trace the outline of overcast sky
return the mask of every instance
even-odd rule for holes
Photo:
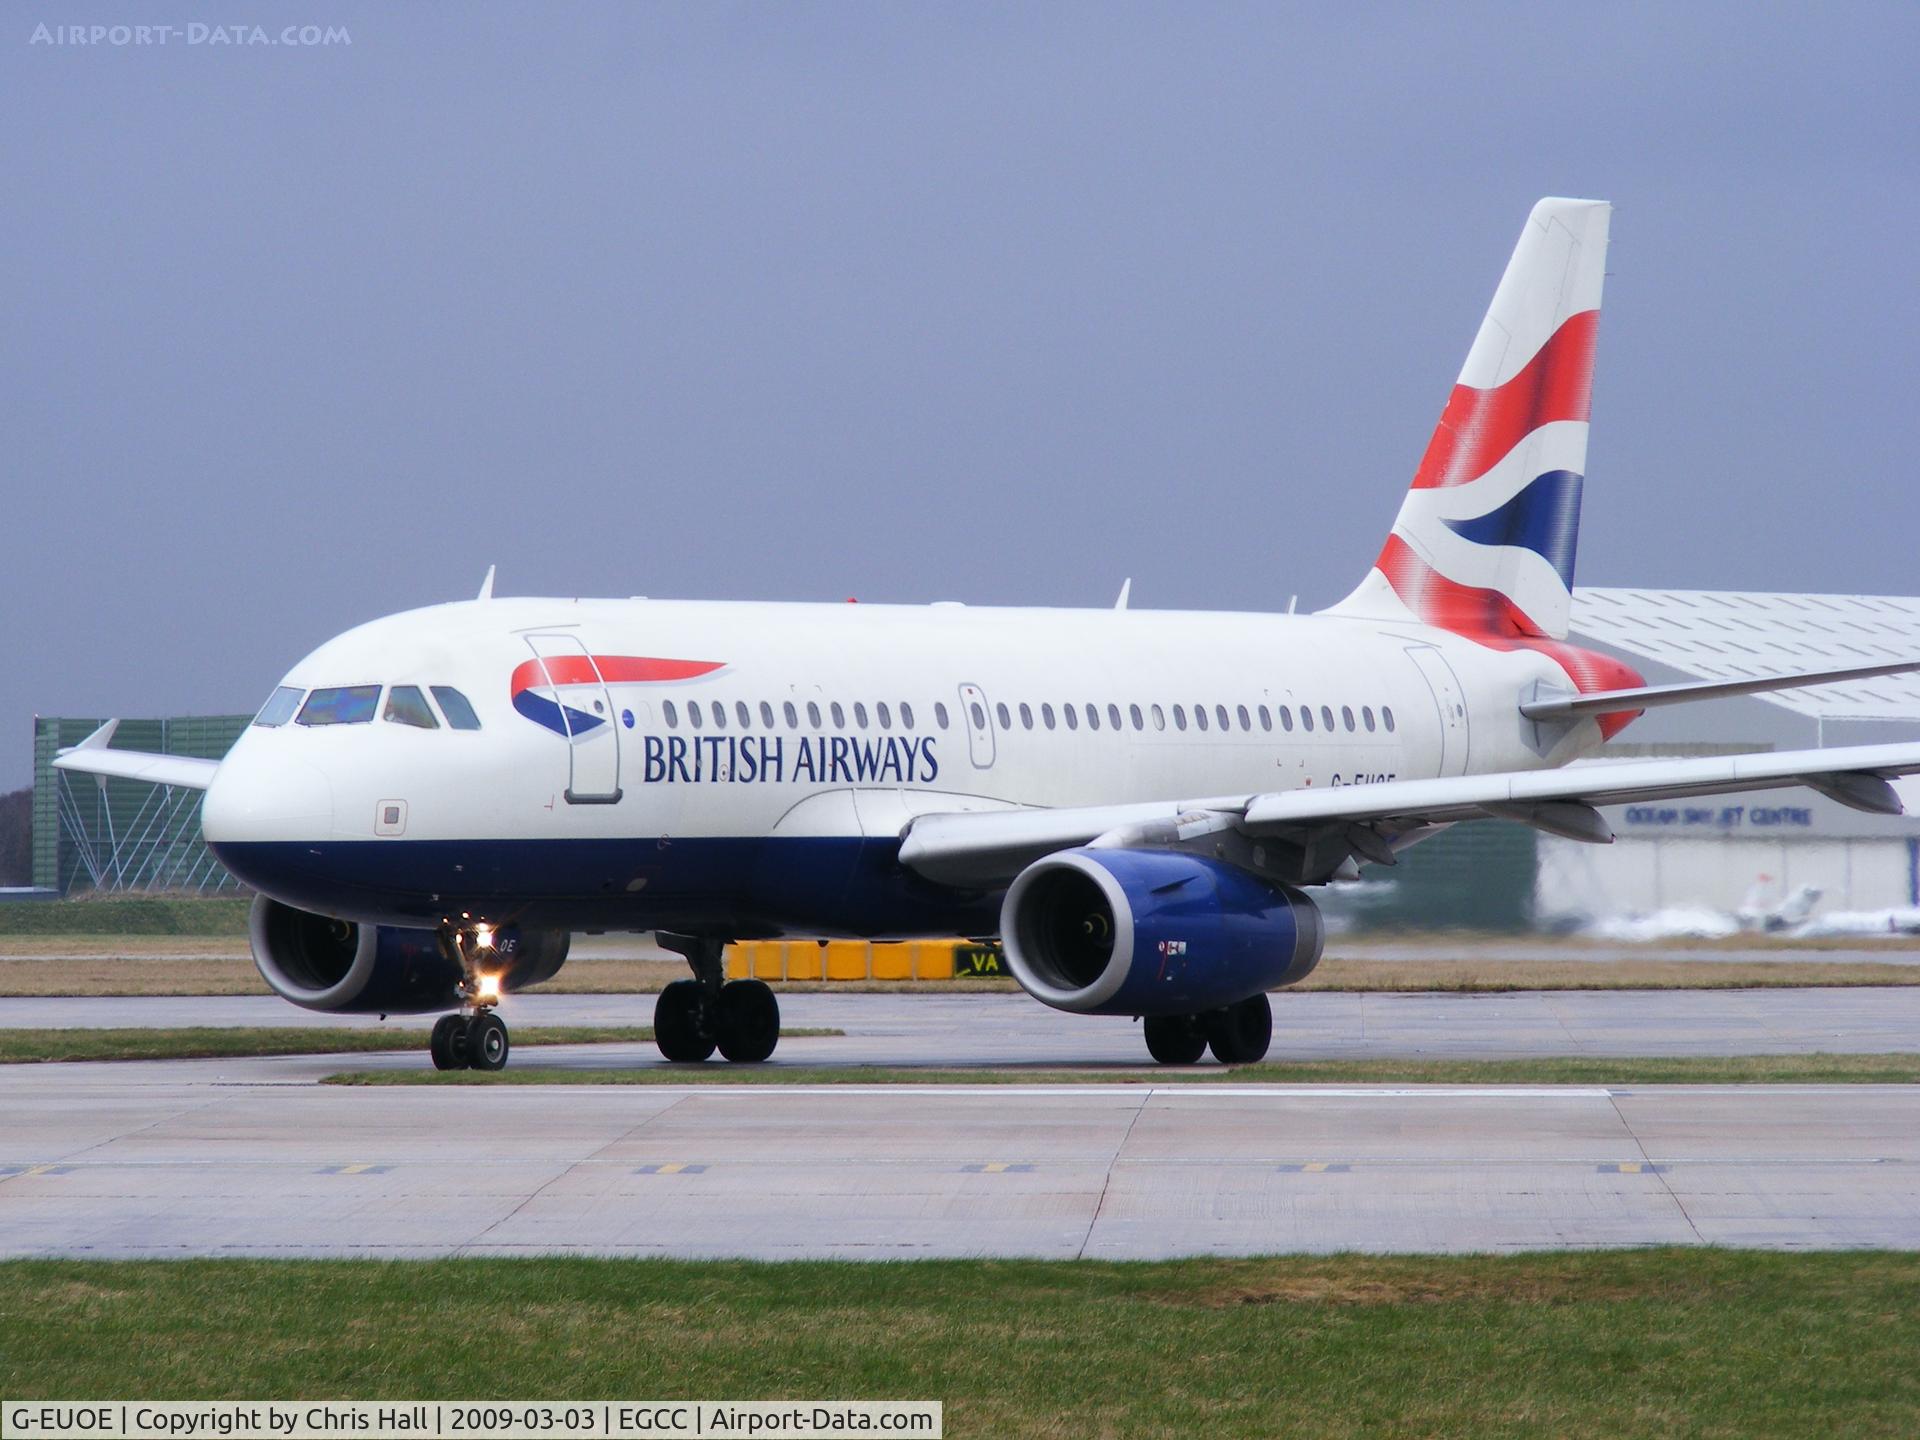
[[[1920,7],[798,5],[246,7],[142,1],[80,17],[180,26],[167,45],[36,45],[69,6],[11,7],[0,31],[0,464],[4,464],[0,789],[30,779],[30,715],[248,711],[304,650],[364,618],[470,593],[497,562],[500,592],[1106,605],[1129,574],[1139,607],[1306,608],[1337,600],[1373,558],[1529,205],[1552,192],[1616,202],[1578,575],[1583,583],[1912,593],[1920,419],[1920,129],[1914,105]],[[188,26],[254,19],[345,27],[350,45],[195,45]]]

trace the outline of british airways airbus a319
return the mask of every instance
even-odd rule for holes
[[[1596,805],[1802,785],[1870,812],[1899,811],[1889,778],[1920,771],[1920,743],[1569,767],[1650,706],[1920,667],[1900,664],[1664,688],[1566,640],[1609,216],[1606,203],[1550,198],[1534,206],[1383,549],[1352,595],[1314,615],[506,598],[480,598],[399,614],[346,631],[297,663],[221,762],[113,750],[111,724],[55,761],[60,768],[204,789],[203,833],[221,863],[255,890],[251,948],[268,985],[295,1005],[338,1012],[447,1012],[432,1032],[436,1065],[499,1069],[510,1043],[494,1002],[557,972],[574,930],[653,931],[691,966],[656,1002],[658,1047],[671,1061],[766,1060],[779,1034],[776,996],[758,980],[724,981],[723,945],[761,937],[1001,936],[1016,979],[1035,999],[1069,1012],[1142,1016],[1146,1046],[1161,1062],[1256,1061],[1271,1041],[1270,992],[1312,972],[1324,938],[1311,890],[1458,822],[1498,816],[1588,842],[1612,839]]]

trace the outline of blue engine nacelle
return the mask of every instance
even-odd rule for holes
[[[1159,1015],[1204,1012],[1303,978],[1318,964],[1325,939],[1318,908],[1304,894],[1219,861],[1168,851],[1081,848],[1055,853],[1032,864],[1015,879],[1002,906],[1001,933],[1010,968],[1026,992],[1054,1008],[1089,1014]]]
[[[441,949],[435,930],[364,925],[313,914],[258,895],[250,913],[250,941],[257,969],[276,994],[302,1008],[348,1013],[425,1013],[457,1007],[463,967]],[[509,926],[497,932],[485,971],[499,975],[503,994],[553,978],[566,958],[570,937],[565,931],[525,931]]]

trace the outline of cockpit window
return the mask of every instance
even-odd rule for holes
[[[298,710],[304,691],[294,687],[283,686],[275,689],[252,723],[265,727],[278,727],[288,722]]]
[[[360,686],[321,688],[313,691],[299,714],[297,723],[303,726],[368,723],[374,719],[381,687],[377,685]]]
[[[430,686],[431,692],[439,704],[450,728],[457,730],[479,730],[481,725],[476,713],[468,700],[460,690],[450,686]]]
[[[425,729],[438,728],[438,722],[420,689],[414,686],[395,686],[389,691],[383,714],[384,720]]]

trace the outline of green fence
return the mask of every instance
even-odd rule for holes
[[[119,779],[104,780],[51,768],[58,749],[79,743],[104,722],[94,718],[36,717],[34,739],[33,884],[65,893],[147,891],[202,893],[235,892],[242,888],[215,860],[200,838],[200,791]],[[114,748],[217,759],[223,756],[251,720],[249,716],[190,716],[123,720],[115,734]]]

